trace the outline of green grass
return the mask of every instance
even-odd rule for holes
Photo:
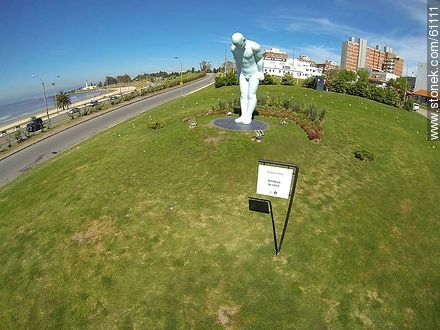
[[[282,127],[277,118],[260,118],[271,125],[262,143],[252,142],[250,133],[222,131],[211,126],[212,116],[197,117],[198,129],[189,129],[184,119],[207,111],[221,99],[235,98],[238,86],[218,89],[209,88],[185,97],[183,110],[181,100],[176,100],[108,130],[26,173],[0,190],[0,324],[6,328],[75,328],[79,327],[114,328],[222,328],[219,313],[227,327],[268,329],[297,328],[439,328],[439,257],[439,219],[440,146],[425,141],[426,122],[422,116],[356,97],[294,87],[260,86],[259,97],[283,93],[326,108],[324,139],[319,143],[309,142],[301,128],[291,123]],[[270,217],[247,211],[247,196],[256,196],[257,159],[269,159],[297,163],[301,168],[291,219],[280,257],[274,257]],[[286,205],[285,200],[274,199],[273,204],[279,232]],[[366,150],[375,154],[375,161],[361,162],[354,158],[355,150]],[[149,129],[148,124],[158,121],[165,127],[158,130]]]

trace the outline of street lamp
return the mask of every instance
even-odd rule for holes
[[[177,56],[174,57],[174,58],[179,60],[180,64],[180,83],[181,89],[180,87],[181,93],[181,97],[183,97],[182,87],[183,87],[182,69],[182,63],[181,59]]]
[[[57,109],[57,114],[59,114],[59,109],[57,105],[56,92],[54,89],[54,102]],[[57,85],[56,84],[56,80],[61,76],[59,75],[57,75],[53,80],[54,81],[50,84],[53,86]]]
[[[45,103],[46,113],[47,113],[48,129],[50,126],[50,121],[48,109],[47,100],[45,85],[42,79],[37,75],[33,75],[33,78],[38,78],[41,82],[43,89],[43,91]]]
[[[57,79],[61,76],[59,75],[57,75],[54,79],[52,83],[51,84],[53,87],[55,85],[56,79]]]

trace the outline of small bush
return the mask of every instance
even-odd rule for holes
[[[231,71],[226,74],[218,75],[215,79],[215,87],[218,88],[223,86],[227,86],[238,85],[238,79],[235,73]]]
[[[21,130],[19,130],[15,132],[15,138],[18,143],[22,142],[23,138],[22,139],[22,134]]]
[[[275,85],[276,83],[271,75],[270,75],[266,73],[264,73],[264,79],[259,83],[262,85]]]
[[[413,105],[414,107],[413,101],[411,99],[407,99],[404,104],[404,109],[408,111],[412,111],[413,109]]]
[[[154,123],[150,123],[148,124],[148,128],[156,130],[157,129],[161,129],[165,126],[160,122],[156,122]]]
[[[304,87],[309,88],[315,88],[315,77],[310,77],[306,79],[303,85]]]
[[[313,122],[317,121],[319,113],[318,112],[318,108],[314,105],[308,105],[305,109],[305,113],[308,119]]]
[[[356,158],[363,161],[373,161],[374,159],[374,154],[368,151],[364,150],[359,150],[361,151],[356,151],[354,152],[355,158]]]
[[[295,81],[292,75],[288,73],[283,76],[281,81],[281,85],[289,85],[291,86],[295,84]]]

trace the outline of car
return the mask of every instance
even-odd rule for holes
[[[92,101],[87,104],[89,107],[93,107],[98,105],[98,101],[94,100],[95,101]]]
[[[119,99],[121,96],[119,95],[112,95],[114,96],[110,96],[109,99],[110,101]]]
[[[40,118],[33,118],[26,126],[26,131],[29,132],[35,132],[44,128],[44,124],[42,119]]]
[[[418,103],[413,103],[413,110],[416,111],[420,109],[420,107]]]
[[[72,108],[68,110],[67,114],[73,119],[75,114],[77,114],[79,117],[81,114],[80,109],[78,108]]]

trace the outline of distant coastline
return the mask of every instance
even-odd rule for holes
[[[45,104],[43,96],[39,97],[33,97],[22,99],[18,99],[10,101],[3,101],[0,105],[0,124],[5,125],[12,123],[22,118],[27,118],[45,111]],[[103,94],[108,93],[108,89],[100,89],[98,90],[80,91],[73,93],[69,93],[72,103],[72,104],[83,100],[98,97]],[[54,94],[47,97],[49,111],[50,110],[55,108]]]

